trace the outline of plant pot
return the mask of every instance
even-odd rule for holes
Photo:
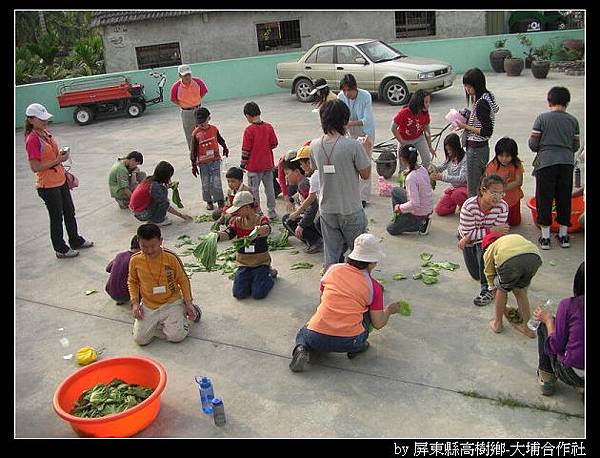
[[[584,48],[584,44],[583,40],[571,39],[567,39],[562,41],[561,45],[568,49],[577,50],[583,50]]]
[[[504,60],[512,56],[511,52],[508,49],[500,48],[495,50],[490,53],[490,63],[494,71],[499,73],[504,72]]]
[[[534,59],[533,57],[526,57],[525,60],[525,68],[527,68],[527,69],[531,68],[531,65]]]
[[[508,76],[520,76],[521,73],[524,67],[524,63],[523,59],[517,58],[506,58],[504,61],[504,68]]]
[[[550,61],[533,61],[531,65],[531,71],[534,77],[540,79],[546,78],[550,68]]]

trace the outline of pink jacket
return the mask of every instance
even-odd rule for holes
[[[424,167],[420,166],[409,174],[406,178],[405,185],[407,193],[408,202],[400,205],[401,213],[410,213],[417,216],[425,216],[430,215],[433,211],[433,195],[429,175],[427,171]]]

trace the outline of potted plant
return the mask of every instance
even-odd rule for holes
[[[520,76],[521,73],[524,67],[524,61],[520,58],[515,58],[509,57],[504,60],[504,69],[508,76]]]
[[[522,46],[526,49],[526,52],[522,52],[525,56],[525,68],[531,68],[531,63],[534,59],[533,54],[533,48],[531,39],[526,35],[521,33],[517,35],[517,39]]]
[[[534,77],[540,79],[546,78],[550,68],[550,60],[553,54],[553,45],[550,43],[546,43],[539,47],[533,48],[532,52],[534,59],[531,66],[531,70]]]
[[[508,57],[512,57],[511,52],[503,47],[508,39],[500,39],[495,42],[495,48],[490,54],[490,62],[493,70],[499,73],[504,72],[504,60]]]

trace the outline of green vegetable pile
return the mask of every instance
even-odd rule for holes
[[[508,320],[512,323],[522,323],[522,319],[519,314],[517,308],[507,307],[506,312],[506,316]]]
[[[217,258],[217,244],[219,236],[218,233],[212,232],[204,236],[202,240],[193,251],[194,255],[208,271],[211,271],[215,266]]]
[[[173,181],[171,187],[173,192],[172,197],[172,202],[179,208],[183,208],[184,206],[181,201],[180,195],[179,193],[178,186],[179,182],[177,181]]]
[[[295,263],[290,266],[290,270],[309,269],[311,269],[314,265],[310,263],[306,262],[298,262],[296,263]]]
[[[199,215],[194,218],[194,222],[197,223],[213,222],[214,220],[212,216],[213,215],[202,214],[204,215]]]
[[[135,384],[127,384],[122,380],[115,378],[108,385],[102,384],[98,384],[84,391],[75,404],[70,413],[75,416],[85,418],[95,418],[102,417],[122,412],[133,407],[148,398],[154,390]]]
[[[402,280],[407,278],[405,274],[401,273],[398,273],[393,275],[392,279],[398,281],[398,280]]]
[[[459,265],[448,261],[442,262],[432,262],[433,254],[425,252],[420,255],[421,260],[424,261],[421,265],[421,271],[414,274],[412,278],[415,280],[421,280],[424,284],[429,285],[437,283],[438,281],[439,272],[443,269],[453,271],[459,268]]]

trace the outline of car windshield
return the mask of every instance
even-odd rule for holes
[[[383,42],[379,41],[374,41],[357,46],[362,51],[375,63],[376,63],[394,60],[400,58],[407,57],[407,56],[399,52],[390,46]]]

